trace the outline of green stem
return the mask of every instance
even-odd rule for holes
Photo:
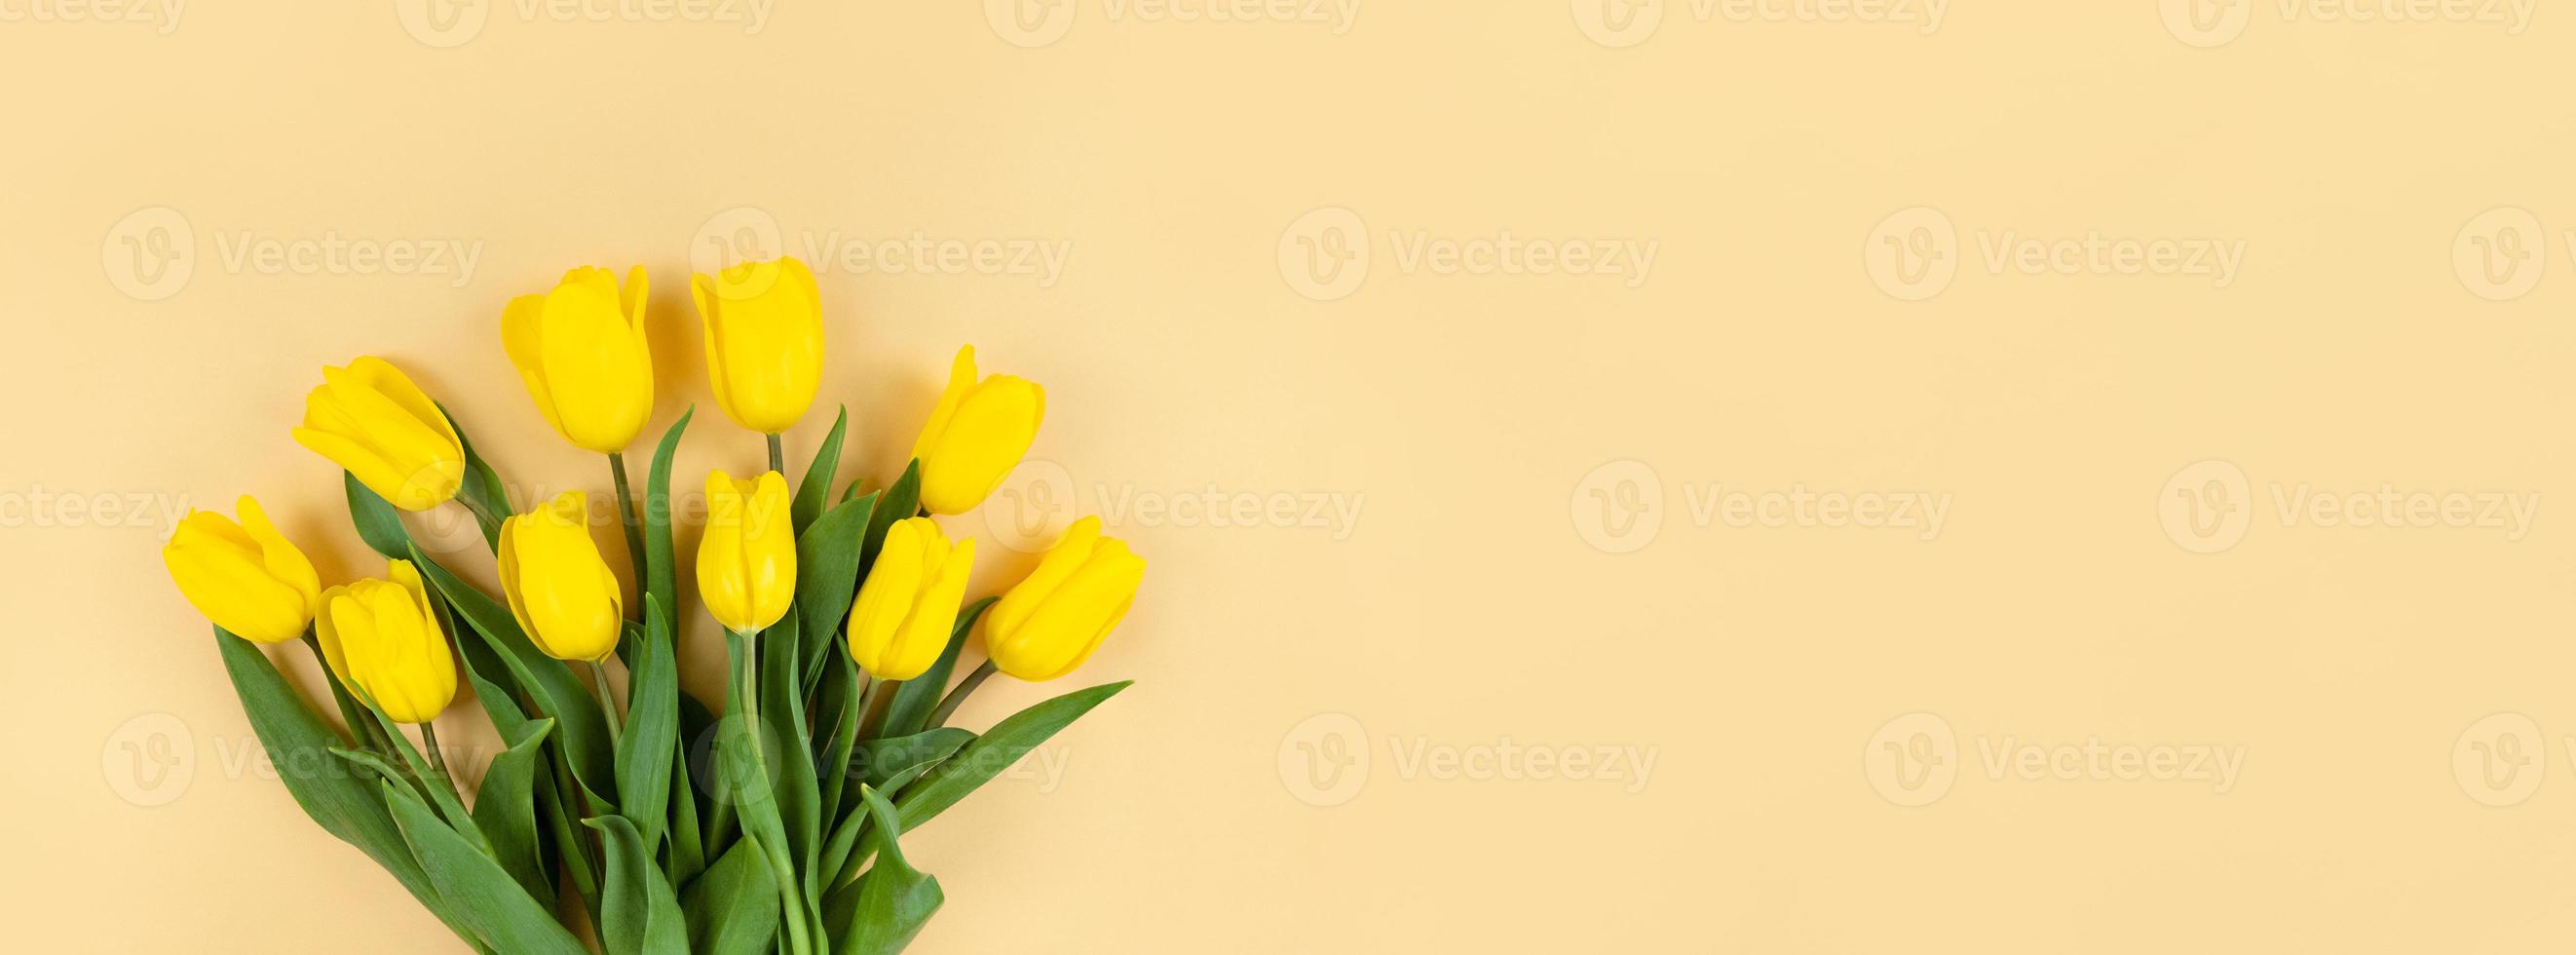
[[[861,741],[873,740],[881,730],[887,713],[896,694],[903,681],[879,679],[866,695],[862,719],[857,729],[855,739]]]
[[[505,519],[505,515],[496,515],[468,495],[459,494],[452,499],[467,510],[476,520],[488,539],[496,536]]]
[[[772,870],[781,899],[781,920],[788,928],[789,955],[810,955],[812,949],[799,881],[785,848],[764,843],[746,827],[745,839],[751,841]],[[728,702],[728,708],[745,719],[744,742],[751,759],[752,771],[764,779],[769,779],[766,757],[762,747],[756,657],[747,651],[733,654],[741,671],[736,699]],[[753,635],[737,633],[739,643],[749,645]]]
[[[418,723],[422,737],[422,747],[430,767],[443,783],[454,791],[455,787],[446,765],[431,720]]]
[[[621,523],[630,555],[631,572],[639,582],[644,579],[647,570],[644,539],[640,521],[632,496],[627,469],[620,452],[608,452],[607,457],[611,467]]]
[[[935,729],[944,726],[946,721],[970,694],[994,674],[999,669],[992,660],[988,659],[968,676],[939,703],[928,718],[926,728]]]
[[[783,474],[783,447],[781,434],[772,433],[766,435],[769,463],[769,470]]]
[[[590,660],[589,664],[596,686],[611,739],[612,750],[621,742],[623,718],[603,664],[598,660]]]

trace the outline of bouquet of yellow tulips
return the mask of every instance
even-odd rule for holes
[[[957,705],[996,671],[1027,681],[1055,680],[1080,666],[1124,616],[1140,584],[1144,562],[1089,517],[1075,523],[1028,577],[997,599],[964,600],[975,541],[950,541],[931,517],[975,509],[1022,459],[1044,416],[1044,389],[1012,375],[979,376],[971,347],[963,349],[898,481],[865,494],[855,480],[834,493],[846,410],[791,489],[779,439],[813,404],[823,369],[823,322],[816,282],[804,264],[786,257],[692,277],[711,385],[726,417],[768,437],[769,470],[754,477],[706,476],[707,522],[694,556],[695,598],[727,631],[728,687],[720,712],[679,687],[674,620],[684,601],[671,524],[670,465],[691,416],[684,412],[659,440],[637,501],[622,457],[652,416],[654,371],[643,331],[646,273],[577,268],[550,292],[511,300],[501,319],[505,347],[539,413],[566,441],[607,456],[640,606],[634,606],[590,535],[588,498],[576,489],[518,512],[497,473],[443,407],[391,364],[369,356],[325,371],[293,439],[342,468],[349,512],[361,538],[387,561],[385,575],[324,588],[312,563],[244,496],[234,518],[191,512],[163,551],[184,596],[213,622],[221,656],[259,739],[296,800],[321,827],[369,855],[477,952],[544,953],[884,953],[902,950],[944,901],[940,884],[907,861],[899,841],[1128,684],[1110,683],[1052,698],[978,732],[946,725]],[[487,594],[420,550],[401,517],[454,503],[470,512],[495,558],[501,594]],[[432,723],[455,699],[461,674],[503,742],[468,799],[448,769]],[[305,700],[256,644],[304,643],[327,669],[337,724]],[[950,686],[975,632],[987,659]]]

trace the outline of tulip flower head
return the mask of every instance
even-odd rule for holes
[[[325,590],[315,626],[326,661],[343,684],[398,723],[415,724],[429,722],[453,700],[458,680],[453,657],[419,572],[408,560],[391,560],[386,579],[367,579]]]
[[[788,489],[782,475],[772,470],[749,480],[737,480],[720,470],[710,473],[705,487],[709,503],[708,523],[697,554],[696,571],[700,596],[712,614],[732,632],[750,634],[776,623],[792,605],[797,577],[797,556]]]
[[[631,444],[652,414],[655,381],[643,321],[649,283],[644,268],[632,268],[622,291],[609,270],[592,267],[573,268],[548,294],[516,297],[506,306],[501,331],[509,358],[546,421],[570,443],[598,453],[619,453]]]
[[[458,433],[438,406],[397,368],[377,357],[361,356],[345,368],[325,367],[325,383],[308,393],[304,423],[293,431],[295,441],[341,466],[378,495],[404,510],[425,511],[456,496],[467,465]]]
[[[921,463],[921,504],[932,513],[953,515],[973,509],[1004,481],[1029,449],[1044,417],[1045,393],[1039,384],[1015,376],[995,375],[979,380],[972,345],[962,347],[953,360],[951,378],[917,440],[913,454]]]
[[[207,618],[226,631],[258,643],[279,643],[299,638],[319,611],[321,590],[316,570],[307,558],[275,528],[255,500],[246,494],[238,499],[239,524],[219,514],[190,510],[162,551],[164,563],[183,596]]]
[[[975,542],[969,538],[952,546],[930,518],[914,517],[896,521],[887,532],[881,552],[854,601],[847,629],[850,652],[855,662],[868,673],[884,680],[910,680],[927,671],[942,655],[956,619],[973,562]]]
[[[771,435],[786,431],[805,413],[818,391],[823,364],[823,325],[816,281],[804,263],[790,256],[774,260],[739,264],[712,275],[694,274],[691,289],[704,326],[705,348],[710,384],[724,413],[743,428]]]
[[[984,618],[984,638],[991,661],[1004,673],[1033,682],[1055,679],[1079,667],[1126,615],[1140,586],[1145,564],[1123,541],[1102,536],[1100,518],[1090,515],[1074,523],[1028,577],[1004,596]]]
[[[499,572],[511,611],[536,646],[550,656],[565,660],[600,661],[616,648],[623,624],[621,586],[600,554],[587,528],[587,495],[578,490],[565,492],[532,513],[507,518],[500,531]]]

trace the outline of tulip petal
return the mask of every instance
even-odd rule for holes
[[[505,350],[537,407],[549,425],[560,433],[563,427],[545,372],[542,349],[542,326],[546,297],[539,295],[527,295],[513,298],[506,307],[502,322],[502,331]]]
[[[318,611],[320,587],[318,573],[307,557],[279,532],[256,500],[245,494],[236,503],[246,535],[257,544],[261,563],[271,577],[294,590],[302,599],[304,607],[303,615],[308,618]]]
[[[1011,633],[1022,627],[1045,600],[1091,557],[1101,538],[1102,522],[1098,515],[1088,515],[1073,523],[1044,555],[1039,564],[1023,581],[1013,588],[989,611],[987,619],[988,633]]]
[[[953,358],[950,378],[915,442],[913,453],[914,458],[926,459],[945,433],[956,411],[976,382],[977,372],[973,346],[968,344],[962,346]]]

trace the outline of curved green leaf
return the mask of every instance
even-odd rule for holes
[[[944,902],[944,894],[936,879],[917,870],[905,859],[899,844],[900,829],[895,808],[874,787],[863,787],[861,793],[875,826],[874,844],[878,861],[859,879],[855,908],[835,950],[836,955],[893,955],[902,951]]]
[[[766,955],[779,926],[779,896],[774,878],[755,841],[739,841],[681,893],[693,951],[707,955]]]
[[[862,538],[869,526],[874,495],[836,505],[800,533],[798,544],[796,603],[805,639],[799,686],[810,692],[823,674],[823,662],[837,642],[831,637],[839,632],[841,620],[849,613],[857,587]]]
[[[862,544],[861,579],[872,564],[894,522],[916,516],[918,511],[921,474],[920,462],[917,458],[912,460],[896,482],[880,494]]]
[[[492,759],[479,786],[472,812],[475,822],[489,840],[498,862],[533,897],[551,899],[555,884],[545,867],[537,815],[536,782],[547,766],[541,746],[555,724],[550,720],[543,719],[522,724],[514,733],[504,734],[506,749]]]
[[[387,784],[377,784],[406,843],[440,895],[454,905],[458,919],[496,949],[516,955],[589,955],[579,942],[554,919],[548,907],[527,893],[497,862],[473,848],[414,795]]]
[[[467,941],[476,941],[470,928],[457,918],[410,851],[374,783],[336,768],[327,752],[344,740],[313,713],[255,644],[216,628],[212,629],[228,673],[252,727],[292,798],[324,831],[362,850],[404,886],[421,904]]]
[[[1105,700],[1131,685],[1133,681],[1123,681],[1072,692],[1040,703],[1003,720],[923,776],[903,793],[897,804],[901,811],[904,831],[916,829],[1022,758],[1026,753]]]
[[[822,512],[824,503],[835,475],[843,444],[848,419],[847,408],[843,405],[834,424],[805,475],[791,505],[792,524],[800,537]]]
[[[344,490],[352,521],[363,541],[380,554],[391,559],[409,559],[411,542],[408,533],[400,518],[398,509],[361,483],[352,473],[344,471]]]
[[[628,723],[616,751],[617,786],[623,815],[633,821],[646,845],[658,845],[667,829],[667,813],[679,726],[676,651],[669,615],[650,593],[645,595],[645,638],[636,642],[634,655],[629,659]]]
[[[603,891],[601,941],[609,955],[690,955],[687,924],[675,892],[654,867],[654,854],[632,823],[625,816],[607,816],[583,820],[584,824],[602,833],[605,849],[607,878]]]
[[[644,521],[647,561],[642,589],[676,620],[679,609],[672,530],[672,508],[670,502],[670,482],[673,460],[682,436],[693,417],[694,409],[692,405],[665,433],[658,445],[649,468],[644,506]]]

